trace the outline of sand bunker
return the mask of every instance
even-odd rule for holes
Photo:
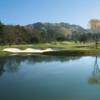
[[[48,48],[44,50],[38,49],[28,48],[24,50],[23,50],[16,48],[6,48],[2,50],[4,51],[14,53],[40,53],[52,51],[56,51],[54,49],[50,48]]]

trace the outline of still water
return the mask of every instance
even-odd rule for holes
[[[9,57],[4,57],[0,58],[0,100],[99,100],[100,98],[100,72],[99,68],[100,62],[100,58],[98,57],[84,56],[86,57],[79,57],[73,56],[75,57],[69,56],[62,57],[42,56],[11,56]]]

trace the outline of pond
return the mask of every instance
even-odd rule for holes
[[[94,99],[98,100],[100,97],[100,72],[99,68],[100,62],[100,57],[84,56],[83,57],[77,56],[65,56],[60,57],[52,56],[37,56],[33,55],[35,56],[17,56],[1,57],[0,60],[0,100],[96,100]]]

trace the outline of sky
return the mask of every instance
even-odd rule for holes
[[[0,3],[0,19],[3,23],[8,24],[17,24],[24,25],[31,24],[37,22],[49,22],[54,23],[65,22],[67,23],[79,25],[85,28],[89,27],[88,26],[88,22],[90,19],[95,18],[100,19],[100,0],[1,0]]]

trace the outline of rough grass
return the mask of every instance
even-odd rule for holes
[[[0,57],[4,56],[8,56],[12,54],[7,52],[1,51],[0,52]]]
[[[83,49],[85,50],[67,50],[57,51],[49,52],[45,52],[42,54],[49,55],[79,55],[77,56],[82,55],[100,55],[100,51],[96,50],[87,50]]]

